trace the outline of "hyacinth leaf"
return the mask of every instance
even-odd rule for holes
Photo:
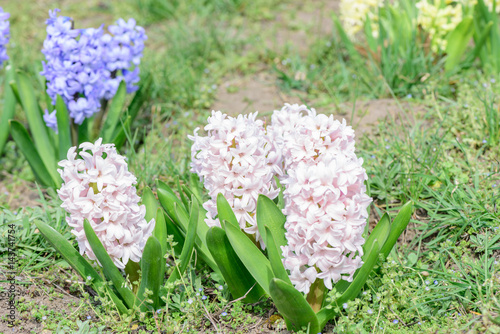
[[[51,187],[55,188],[56,186],[53,180],[44,163],[38,153],[27,131],[22,124],[14,120],[9,120],[10,125],[11,135],[28,162],[34,174],[37,181],[42,185],[46,187]]]
[[[117,307],[118,311],[123,314],[127,313],[127,309],[122,302],[114,293],[97,272],[71,244],[68,240],[57,231],[42,221],[36,220],[34,222],[39,231],[45,238],[64,259],[82,278],[86,280],[90,277],[92,287],[100,294],[103,287],[111,298]]]
[[[167,253],[168,249],[167,238],[167,227],[164,214],[162,209],[158,207],[155,222],[155,227],[153,231],[153,234],[157,239],[160,243],[162,252],[162,257],[164,257]],[[163,260],[162,263],[164,262]]]
[[[278,196],[276,205],[277,205],[280,211],[284,210],[285,204],[283,192],[283,188],[277,176],[274,176],[275,181],[277,186],[280,191]]]
[[[185,207],[185,208],[189,208],[189,203],[188,198],[187,198],[182,190],[182,186],[181,188],[179,177],[177,175],[176,179],[176,183],[179,195],[180,198]]]
[[[292,284],[285,268],[282,261],[282,252],[278,249],[276,244],[272,233],[266,225],[265,229],[266,235],[266,244],[269,260],[275,277],[280,279],[289,284]]]
[[[365,244],[363,246],[363,251],[364,253],[362,257],[363,261],[370,255],[367,250],[371,249],[374,242],[377,241],[380,247],[385,243],[389,235],[391,228],[390,218],[388,214],[384,212],[384,214],[374,228],[366,240]]]
[[[180,278],[185,271],[188,265],[195,245],[198,217],[199,211],[197,199],[193,198],[192,203],[189,224],[184,244],[181,253],[179,257],[179,263],[174,270],[170,276],[167,281],[167,286],[169,283],[173,283]]]
[[[146,211],[145,218],[148,222],[152,219],[156,217],[159,206],[155,196],[152,191],[149,187],[145,187],[142,194],[141,198],[142,200],[142,204],[145,205]]]
[[[56,104],[56,115],[58,131],[59,151],[59,160],[63,160],[66,159],[69,148],[72,146],[70,128],[70,121],[68,112],[65,104],[61,96],[57,95]]]
[[[276,247],[281,250],[281,246],[287,245],[287,241],[285,235],[285,230],[284,225],[286,218],[281,211],[273,201],[267,197],[263,195],[259,195],[257,200],[256,217],[257,222],[259,231],[263,239],[265,244],[267,245],[265,227],[268,227],[273,236],[276,243]]]
[[[87,219],[84,219],[84,231],[91,248],[102,267],[104,274],[113,284],[115,288],[124,301],[127,307],[133,308],[135,296],[131,290],[124,286],[125,281],[122,275],[116,266],[99,239]]]
[[[16,98],[13,91],[8,83],[15,80],[15,72],[12,65],[6,65],[5,77],[4,98],[3,108],[0,112],[0,156],[1,156],[6,142],[8,138],[9,132],[9,120],[13,118],[15,110],[16,104]]]
[[[233,249],[247,269],[263,289],[269,296],[269,284],[274,275],[269,261],[260,250],[248,237],[245,233],[241,231],[239,227],[236,227],[230,223],[224,221],[223,226]]]
[[[369,254],[361,268],[358,269],[352,282],[344,293],[339,298],[320,310],[317,314],[317,317],[319,321],[320,329],[322,329],[328,321],[336,316],[335,306],[338,306],[357,297],[364,285],[373,268],[377,262],[380,250],[380,243],[375,239],[371,248],[366,252]]]
[[[117,149],[118,150],[123,146],[127,138],[127,133],[130,133],[131,120],[132,121],[130,116],[127,116],[124,122],[120,121],[121,122],[121,126],[116,129],[112,141]]]
[[[410,201],[403,206],[398,214],[393,221],[389,235],[382,248],[380,252],[385,260],[389,254],[396,243],[399,237],[406,228],[408,224],[413,213],[412,202]]]
[[[224,279],[228,286],[232,296],[235,300],[247,294],[243,301],[245,303],[253,303],[258,301],[265,292],[258,284],[242,263],[234,251],[224,230],[216,226],[209,229],[206,241],[209,249]]]
[[[184,208],[184,205],[181,200],[179,200],[175,194],[167,184],[163,182],[158,180],[157,183],[157,193],[159,201],[162,206],[169,217],[185,231],[187,231],[188,227],[189,217],[187,213]],[[176,207],[178,208],[176,212]]]
[[[103,143],[110,143],[115,129],[119,123],[120,116],[122,112],[124,106],[126,95],[126,84],[123,79],[120,83],[115,95],[112,100],[108,110],[104,124],[100,132],[100,136],[103,138]]]
[[[137,294],[136,305],[140,305],[141,310],[145,311],[151,308],[151,303],[155,311],[159,306],[159,295],[160,287],[163,282],[163,278],[164,272],[161,264],[165,261],[162,257],[162,251],[160,243],[155,236],[150,236],[146,243],[141,260],[141,270],[142,274],[141,281]],[[152,293],[149,295],[146,291],[147,290]]]
[[[35,146],[50,175],[55,182],[57,187],[59,187],[61,183],[59,175],[57,172],[56,152],[54,150],[54,146],[48,134],[48,129],[42,117],[42,114],[39,106],[32,86],[30,80],[27,75],[21,72],[18,72],[16,77],[17,81],[17,85],[22,107],[26,114],[26,116]]]
[[[473,21],[472,17],[465,17],[455,28],[447,37],[446,52],[447,56],[445,62],[445,70],[448,72],[456,67],[460,62],[461,58],[465,51],[473,34]]]
[[[374,242],[378,243],[379,248],[382,248],[388,237],[391,229],[390,218],[386,212],[379,221],[373,230],[370,234],[363,246],[363,253],[362,259],[365,263],[366,258],[370,256],[369,250],[372,249]],[[350,285],[352,283],[345,280],[340,280],[335,284],[335,288],[338,293],[344,293]],[[359,270],[355,272],[354,277],[355,279],[359,271]]]
[[[230,205],[223,195],[220,192],[217,196],[217,201],[216,199],[218,217],[220,221],[226,221],[230,223],[234,226],[238,228],[240,228],[239,224],[235,215]]]
[[[173,240],[176,244],[172,247],[174,249],[169,249],[170,252],[177,255],[177,254],[181,254],[182,250],[182,245],[183,245],[185,241],[185,237],[169,216],[164,213],[164,219],[166,223],[167,233],[167,235],[171,235],[173,236]]]
[[[141,82],[139,89],[138,89],[128,107],[127,112],[133,121],[138,114],[142,106],[145,102],[149,100],[150,94],[151,89],[150,89],[152,82],[152,76],[148,74]]]
[[[89,118],[85,118],[83,122],[78,127],[78,141],[79,143],[88,142],[90,141],[89,128]]]
[[[320,333],[320,328],[317,316],[302,294],[290,284],[278,278],[273,278],[270,283],[270,295],[280,314],[284,316],[288,321],[288,324],[292,327],[288,330],[298,331],[304,328],[308,329],[308,333]]]

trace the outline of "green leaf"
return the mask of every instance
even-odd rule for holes
[[[266,225],[265,230],[266,234],[267,248],[268,255],[272,270],[273,270],[274,276],[286,282],[287,283],[292,284],[290,280],[287,272],[282,262],[282,254],[281,249],[278,249],[273,237],[272,233]]]
[[[122,112],[124,106],[126,95],[126,84],[124,80],[122,80],[113,98],[106,116],[106,119],[102,128],[99,136],[103,138],[103,143],[110,143],[113,138],[112,137],[113,133],[119,122],[120,116]]]
[[[133,308],[135,296],[131,290],[124,286],[125,280],[120,272],[107,252],[86,218],[84,221],[84,231],[91,248],[100,264],[106,277],[110,280],[124,301],[127,307]]]
[[[177,225],[181,227],[183,231],[187,231],[188,227],[189,218],[187,213],[184,208],[184,204],[179,199],[167,184],[163,182],[158,180],[157,183],[157,193],[158,199],[161,205],[164,209],[167,214]],[[179,208],[176,212],[176,207]]]
[[[56,188],[56,185],[53,180],[51,175],[48,171],[44,163],[38,153],[27,131],[22,124],[14,120],[10,120],[10,124],[11,134],[14,140],[28,162],[34,174],[37,181],[43,186],[48,187]]]
[[[132,122],[135,119],[140,110],[140,109],[145,102],[148,101],[151,94],[152,76],[148,74],[141,82],[140,86],[129,105],[127,110],[128,114],[131,118]]]
[[[233,298],[236,299],[248,294],[243,300],[246,303],[253,303],[258,301],[265,292],[258,284],[242,263],[234,251],[224,230],[218,227],[213,227],[208,230],[206,242],[211,253],[225,281],[228,285],[230,291]]]
[[[70,121],[68,112],[65,104],[61,96],[57,95],[56,104],[56,114],[58,130],[59,148],[59,160],[63,160],[66,159],[69,148],[72,147],[70,128]]]
[[[44,163],[57,188],[60,186],[61,182],[60,176],[57,172],[57,163],[55,157],[56,156],[53,142],[50,139],[48,133],[48,129],[42,117],[42,113],[37,101],[33,87],[27,75],[21,72],[17,72],[17,86],[23,109],[25,111],[33,141],[40,157]]]
[[[9,83],[15,80],[15,72],[12,65],[8,64],[5,69],[5,76],[4,99],[3,108],[0,112],[0,157],[2,156],[3,150],[8,138],[9,132],[9,120],[13,118],[15,110],[16,102],[16,98],[12,89]]]
[[[130,116],[127,116],[124,122],[120,121],[121,126],[116,128],[114,133],[112,137],[112,143],[114,143],[118,151],[121,147],[122,147],[125,142],[127,137],[127,133],[131,132],[130,128],[132,120]]]
[[[259,231],[267,247],[266,234],[267,236],[265,229],[267,226],[272,234],[276,243],[276,247],[281,250],[281,246],[287,245],[287,241],[285,235],[286,229],[285,231],[284,225],[286,218],[281,211],[273,201],[267,197],[263,195],[259,195],[257,200],[256,217],[257,222]]]
[[[240,228],[236,217],[230,205],[223,195],[220,192],[217,196],[217,210],[219,221],[226,221],[230,223],[234,226],[238,228]]]
[[[174,282],[182,276],[186,269],[189,263],[193,250],[195,243],[196,236],[196,232],[198,225],[198,221],[199,205],[196,199],[193,196],[188,230],[186,237],[179,260],[179,265],[176,267],[167,281],[167,285]]]
[[[390,217],[386,212],[381,218],[370,234],[363,246],[363,251],[364,253],[362,258],[363,262],[369,255],[368,250],[372,249],[373,242],[379,242],[379,248],[382,248],[388,237],[391,229]]]
[[[65,237],[48,225],[41,221],[35,220],[34,222],[39,231],[45,238],[64,259],[84,280],[91,278],[91,285],[102,297],[101,288],[105,289],[115,303],[120,313],[124,314],[128,311],[119,298],[115,295],[97,272],[69,242]]]
[[[159,206],[158,202],[155,196],[152,191],[149,187],[145,187],[142,194],[142,204],[144,204],[146,208],[146,213],[145,218],[148,222],[152,219],[156,217]]]
[[[463,55],[472,37],[473,33],[473,21],[472,17],[465,17],[455,28],[455,29],[448,34],[447,39],[446,51],[447,57],[445,63],[445,70],[448,72],[456,67],[460,63],[462,55]]]
[[[329,320],[338,315],[334,309],[335,306],[340,306],[344,303],[355,298],[359,294],[378,259],[380,247],[378,242],[374,241],[371,248],[368,251],[369,256],[365,259],[363,266],[356,271],[356,276],[345,292],[339,298],[320,310],[317,314],[319,324],[321,330]]]
[[[89,133],[90,133],[89,128],[89,118],[86,118],[78,127],[78,142],[81,143],[85,142],[89,142],[91,141]]]
[[[224,229],[233,249],[247,269],[268,295],[269,293],[269,285],[271,280],[274,276],[269,260],[265,257],[257,246],[237,227],[224,221]]]
[[[143,255],[141,261],[141,268],[142,276],[137,295],[136,305],[140,304],[140,308],[144,311],[151,308],[150,304],[145,301],[151,298],[154,312],[159,306],[159,295],[160,287],[163,282],[163,277],[164,273],[161,269],[161,265],[164,260],[161,254],[161,246],[159,242],[154,236],[150,236],[148,239],[144,248]],[[146,289],[153,293],[151,295],[145,295]]]
[[[169,248],[169,251],[177,256],[182,253],[182,245],[183,245],[185,241],[185,237],[184,235],[170,218],[169,216],[164,213],[164,219],[166,223],[167,231],[167,235],[171,235],[173,236],[173,240],[177,244],[173,246],[173,250]]]
[[[277,278],[273,278],[270,283],[270,295],[280,314],[284,316],[291,323],[291,328],[288,328],[289,330],[298,331],[305,327],[308,333],[319,333],[321,329],[319,325],[318,319],[311,307],[307,302],[302,293],[297,290],[290,284]]]
[[[167,236],[167,227],[164,214],[162,209],[158,207],[155,222],[155,227],[153,231],[153,234],[157,239],[160,243],[162,252],[161,253],[162,258],[164,258],[168,251]],[[164,272],[165,260],[162,261],[163,267],[163,271],[161,272]]]
[[[398,214],[394,220],[392,224],[390,233],[381,250],[381,254],[383,255],[383,259],[385,260],[393,248],[402,232],[405,230],[410,220],[411,216],[413,212],[412,204],[411,200],[403,206]]]

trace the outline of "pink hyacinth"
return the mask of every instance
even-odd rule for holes
[[[258,195],[262,194],[273,199],[279,194],[279,190],[276,186],[273,176],[282,172],[279,166],[270,161],[269,154],[275,149],[267,136],[261,120],[256,120],[257,113],[234,118],[213,110],[212,116],[208,118],[208,124],[204,128],[207,133],[205,137],[198,135],[199,127],[194,132],[194,136],[188,136],[194,142],[191,149],[192,155],[191,171],[198,174],[209,194],[210,199],[202,205],[207,211],[205,222],[210,226],[221,226],[217,217],[216,197],[221,192],[232,207],[241,228],[249,235],[254,235],[257,241],[262,241],[258,231],[255,214]]]
[[[66,218],[68,225],[72,227],[82,255],[85,253],[92,260],[97,260],[90,246],[83,228],[84,219],[88,220],[106,250],[118,268],[124,269],[128,261],[139,262],[145,245],[154,228],[155,222],[153,218],[149,223],[145,220],[145,205],[138,206],[140,198],[136,193],[136,177],[128,171],[128,167],[124,157],[118,154],[113,144],[101,144],[103,139],[99,139],[94,143],[83,143],[78,147],[82,150],[79,154],[82,159],[77,159],[76,146],[69,149],[66,159],[58,163],[63,169],[58,170],[64,182],[63,186],[58,191],[59,196],[63,202],[62,206],[70,215]]]
[[[285,204],[284,213],[287,217],[285,225],[288,244],[283,247],[284,265],[290,272],[290,279],[298,290],[307,293],[316,279],[323,279],[325,286],[329,289],[340,279],[351,281],[354,273],[362,264],[361,257],[363,253],[362,246],[364,242],[362,235],[368,216],[367,209],[372,199],[367,196],[364,181],[368,178],[362,166],[363,160],[356,157],[355,151],[354,132],[351,127],[334,119],[322,114],[316,115],[314,109],[309,110],[302,106],[286,106],[280,111],[275,111],[282,123],[272,124],[273,130],[281,134],[282,162],[286,173],[280,178],[285,188],[284,194]],[[285,108],[292,113],[287,117],[283,113]],[[307,111],[308,115],[303,115],[301,111]]]

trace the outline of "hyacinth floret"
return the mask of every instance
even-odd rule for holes
[[[136,25],[136,21],[132,18],[127,21],[120,19],[116,21],[116,25],[112,25],[108,27],[109,34],[104,34],[101,39],[101,42],[106,51],[103,54],[103,59],[106,69],[110,74],[109,79],[105,81],[104,99],[111,99],[115,94],[121,80],[125,81],[128,94],[134,92],[139,88],[135,85],[139,82],[139,66],[144,48],[144,43],[147,38],[145,31],[142,27]]]
[[[102,83],[108,76],[101,59],[102,47],[99,41],[102,36],[103,28],[74,29],[72,20],[68,17],[57,16],[59,10],[49,11],[50,17],[47,21],[47,36],[42,51],[46,57],[46,62],[42,62],[43,68],[42,74],[47,78],[47,93],[52,100],[52,104],[55,105],[57,95],[61,96],[68,108],[70,116],[76,124],[81,124],[84,120],[99,111],[101,106],[100,101],[102,93]]]
[[[3,11],[2,7],[0,7],[0,66],[7,60],[9,59],[8,54],[7,56],[6,45],[8,44],[10,36],[10,24],[8,18],[9,20],[10,14],[8,13]]]
[[[204,129],[207,133],[207,137],[198,135],[199,128],[195,129],[194,136],[188,136],[194,142],[191,149],[192,155],[191,171],[198,175],[208,191],[210,199],[202,205],[207,211],[205,222],[210,226],[221,226],[217,217],[217,208],[216,201],[218,193],[222,193],[233,209],[241,229],[250,235],[254,235],[256,240],[264,247],[261,236],[259,234],[255,215],[258,196],[262,194],[272,199],[276,198],[279,192],[273,177],[277,172],[281,172],[280,167],[269,159],[273,148],[263,126],[263,122],[256,119],[257,113],[246,115],[239,115],[236,119],[218,111],[213,111]]]
[[[154,218],[148,223],[145,218],[145,205],[139,205],[140,198],[136,193],[136,177],[128,171],[128,167],[124,157],[118,154],[113,144],[102,144],[102,139],[98,139],[94,144],[87,142],[79,146],[81,159],[77,157],[76,146],[68,150],[67,159],[58,163],[63,168],[58,170],[64,182],[58,194],[63,202],[62,206],[69,214],[66,220],[77,240],[81,255],[86,254],[91,260],[97,260],[86,237],[83,227],[84,219],[87,219],[116,266],[120,269],[124,269],[129,260],[136,262],[140,261],[146,241],[151,235],[155,225]]]
[[[290,280],[300,292],[308,293],[311,285],[318,279],[322,279],[326,288],[332,289],[334,283],[342,279],[350,281],[355,271],[361,266],[362,246],[364,242],[362,235],[368,216],[367,209],[372,200],[365,194],[366,188],[364,181],[368,178],[362,166],[363,160],[356,157],[355,151],[354,132],[351,127],[346,125],[345,119],[341,122],[322,114],[316,115],[314,109],[309,110],[304,106],[291,107],[286,105],[281,111],[275,111],[271,130],[282,135],[282,162],[285,173],[280,179],[285,188],[284,192],[285,206],[283,212],[287,217],[285,227],[288,244],[282,247],[285,268],[290,271]]]

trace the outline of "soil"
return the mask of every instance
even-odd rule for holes
[[[80,299],[70,294],[69,291],[54,283],[54,285],[39,279],[25,276],[16,276],[15,295],[16,300],[24,300],[18,304],[15,317],[19,322],[14,329],[8,326],[8,322],[4,319],[8,314],[8,309],[4,306],[8,301],[8,296],[5,291],[9,290],[10,286],[3,272],[0,276],[0,288],[0,303],[3,307],[0,307],[0,333],[40,333],[45,334],[52,333],[52,331],[44,330],[43,319],[35,320],[31,313],[32,305],[36,305],[38,310],[42,304],[48,313],[56,313],[61,315],[61,320],[64,316],[69,316],[79,307],[72,304],[79,303]],[[54,297],[53,292],[49,298],[49,288],[54,287],[56,292],[61,293],[60,297]],[[26,310],[20,311],[26,307]]]

